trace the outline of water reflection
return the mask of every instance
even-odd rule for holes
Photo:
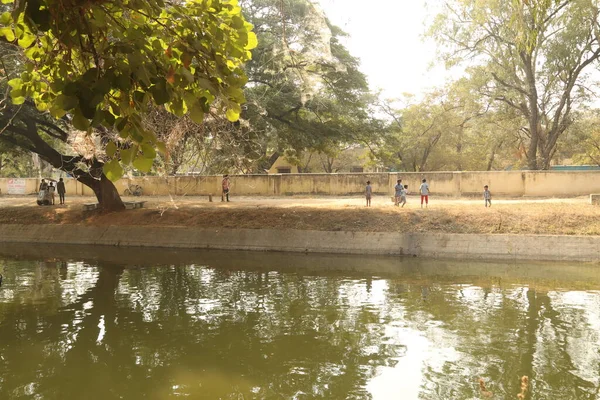
[[[594,266],[541,266],[402,261],[396,259],[320,256],[140,251],[135,262],[116,249],[100,256],[95,251],[66,258],[72,249],[52,249],[56,259],[48,260],[36,253],[16,260],[4,251],[0,267],[5,279],[0,292],[0,398],[79,399],[163,399],[179,397],[215,399],[368,399],[466,399],[481,398],[477,381],[481,376],[496,399],[516,398],[522,374],[531,377],[531,399],[598,399],[600,382],[600,276]]]

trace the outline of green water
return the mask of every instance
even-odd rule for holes
[[[600,267],[594,265],[500,264],[421,261],[413,259],[212,252],[176,252],[161,250],[1,247],[0,272],[5,276],[0,292],[0,399],[348,399],[482,399],[477,380],[483,377],[495,399],[517,399],[521,375],[531,377],[530,399],[600,399]]]

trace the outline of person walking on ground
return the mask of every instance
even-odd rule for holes
[[[55,205],[55,188],[53,182],[50,182],[48,189],[51,196],[52,201],[52,205]]]
[[[229,202],[230,182],[229,176],[230,175],[226,174],[223,179],[222,182],[222,200],[220,201],[224,202],[226,197],[226,201]]]
[[[372,206],[371,205],[372,189],[370,180],[369,182],[368,180],[367,183],[365,190],[366,200],[366,206],[368,207]]]
[[[423,208],[423,203],[425,200],[425,206],[427,209],[428,204],[429,186],[426,181],[427,180],[423,178],[421,186],[420,184],[421,204],[421,208]]]
[[[402,209],[406,203],[406,197],[408,193],[408,185],[404,185],[401,192],[400,202]]]
[[[57,184],[57,190],[59,197],[60,204],[63,205],[65,204],[65,197],[66,191],[65,184],[63,180],[63,178],[60,178],[58,183]]]
[[[488,188],[488,185],[485,185],[484,188],[484,194],[483,192],[485,203],[485,207],[488,207],[488,203],[490,208],[492,204],[491,201],[491,193]]]
[[[401,198],[403,189],[402,184],[402,180],[400,179],[398,180],[397,181],[397,185],[395,185],[395,206],[399,206],[400,198]]]

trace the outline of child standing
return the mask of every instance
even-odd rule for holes
[[[488,185],[485,185],[484,188],[484,194],[483,192],[485,203],[485,207],[488,207],[488,203],[489,203],[489,207],[491,207],[491,193],[488,188]]]
[[[400,179],[398,180],[397,181],[397,185],[395,185],[395,206],[398,206],[401,198],[403,189],[402,184],[402,180]]]
[[[372,189],[370,180],[369,182],[368,180],[367,183],[365,190],[366,200],[366,206],[368,207],[372,206],[371,205]]]
[[[406,197],[408,193],[408,185],[404,185],[402,189],[401,195],[400,202],[402,205],[403,208],[406,203]]]
[[[230,184],[231,186],[229,175],[225,174],[222,181],[222,202],[226,201],[229,202]]]
[[[429,186],[426,181],[427,180],[423,178],[421,186],[420,184],[421,204],[421,208],[423,208],[423,201],[425,201],[425,206],[427,209],[428,204]]]
[[[55,205],[55,188],[53,184],[53,182],[50,182],[48,189],[50,193],[52,201],[52,205]]]

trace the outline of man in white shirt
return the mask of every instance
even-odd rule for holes
[[[425,201],[425,206],[427,209],[428,204],[429,186],[426,181],[427,180],[423,178],[421,186],[420,184],[421,204],[421,208],[423,208],[423,201]]]

